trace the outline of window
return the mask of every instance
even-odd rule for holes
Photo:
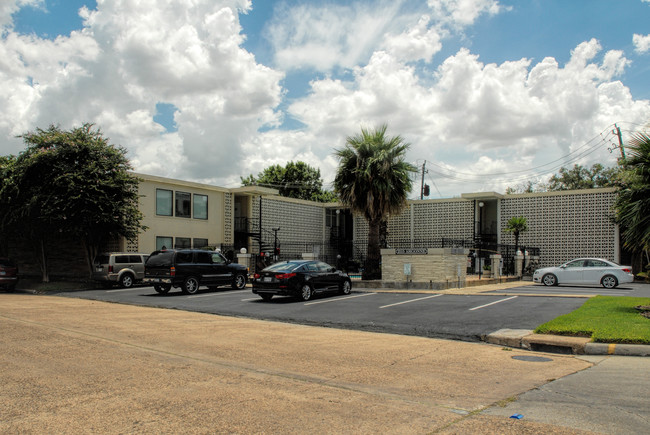
[[[170,190],[156,189],[156,214],[163,216],[172,216],[173,192]]]
[[[190,238],[180,237],[176,237],[175,242],[175,248],[180,249],[192,248],[191,247],[191,240]]]
[[[175,207],[175,216],[178,217],[191,218],[191,194],[186,192],[176,192]]]
[[[204,195],[194,194],[193,197],[193,217],[196,219],[201,219],[208,220],[208,196]]]
[[[118,264],[125,264],[129,263],[129,256],[127,255],[119,255],[115,257],[115,263]]]
[[[172,248],[173,244],[172,245],[173,242],[172,237],[162,237],[158,236],[157,238],[156,236],[156,250],[163,250],[167,249]]]
[[[179,251],[181,252],[177,252],[176,262],[177,264],[184,263],[192,263],[192,257],[193,255],[191,251],[190,252],[184,251]]]
[[[199,249],[203,248],[208,246],[208,239],[199,238],[195,238],[194,240],[193,238],[193,244],[194,248]]]
[[[196,263],[205,264],[212,264],[212,256],[210,252],[206,251],[207,252],[200,252],[195,254],[195,261]]]
[[[212,262],[215,264],[225,264],[226,262],[224,258],[219,254],[217,253],[213,253],[212,256]]]

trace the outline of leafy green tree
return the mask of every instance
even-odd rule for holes
[[[562,167],[559,171],[559,173],[552,176],[549,181],[548,186],[548,191],[573,190],[588,189],[606,187],[613,187],[617,186],[620,170],[618,167],[606,168],[599,164],[595,164],[589,169],[575,163],[574,168],[570,169]]]
[[[650,248],[650,136],[644,132],[633,136],[626,148],[628,158],[623,162],[624,172],[624,184],[619,190],[615,206],[617,221],[621,225],[623,242],[625,247],[638,252],[645,252],[647,261],[649,264],[648,255]]]
[[[299,161],[297,162],[288,162],[284,167],[280,165],[273,165],[266,168],[255,177],[252,174],[245,178],[240,177],[243,186],[258,185],[270,187],[278,189],[281,196],[315,201],[320,202],[332,202],[336,201],[336,196],[330,191],[323,190],[320,170],[312,167],[304,162]]]
[[[519,251],[519,238],[521,233],[528,230],[527,218],[520,216],[519,217],[513,216],[508,221],[504,230],[505,231],[513,234],[515,238],[515,252]]]
[[[532,193],[538,192],[587,189],[607,187],[615,187],[620,186],[621,180],[621,169],[619,166],[611,167],[604,167],[600,164],[594,164],[590,169],[577,164],[573,168],[569,169],[562,167],[557,174],[552,175],[547,183],[530,181],[511,187],[506,187],[506,194]]]
[[[11,228],[11,212],[10,205],[6,196],[12,187],[12,180],[14,167],[16,159],[15,156],[9,155],[11,156],[0,156],[0,255],[7,255],[7,245],[8,241],[7,236],[13,232]]]
[[[10,211],[2,224],[18,228],[33,243],[38,256],[44,282],[49,281],[46,246],[50,235],[56,233],[64,234],[82,243],[86,255],[89,273],[92,273],[92,262],[102,243],[115,237],[135,238],[140,230],[147,229],[141,225],[142,215],[138,207],[138,189],[139,179],[128,172],[131,168],[124,149],[110,144],[98,129],[94,131],[92,123],[63,132],[59,127],[51,126],[46,130],[39,129],[21,136],[28,147],[16,159],[11,169],[10,180],[2,189],[2,203],[7,205]]]
[[[411,164],[404,161],[406,152],[410,146],[399,135],[390,138],[386,136],[387,125],[383,125],[373,130],[361,129],[361,133],[347,138],[345,147],[334,152],[339,159],[339,165],[334,183],[334,188],[342,203],[351,208],[354,212],[363,214],[369,225],[367,260],[362,279],[377,279],[381,277],[380,262],[380,228],[387,220],[389,214],[398,214],[406,204],[407,197],[412,188],[411,174],[417,172],[417,168]]]

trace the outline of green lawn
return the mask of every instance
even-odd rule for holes
[[[650,298],[617,297],[607,296],[598,296],[588,300],[584,305],[576,310],[537,327],[535,333],[590,337],[595,342],[642,344],[650,344],[650,319],[642,316],[635,306],[642,305],[650,305]]]

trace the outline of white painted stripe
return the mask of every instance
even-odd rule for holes
[[[110,293],[125,292],[142,290],[148,287],[131,287],[133,288],[121,289],[111,290],[107,290],[106,293]]]
[[[418,301],[429,299],[441,296],[443,296],[443,294],[436,294],[431,296],[414,299],[404,301],[397,303],[386,305],[379,307],[381,309],[394,306],[405,304],[413,302]]]
[[[493,305],[510,300],[519,297],[517,296],[514,296],[507,298],[496,301],[483,305],[469,309],[469,311],[477,310],[483,308]]]
[[[194,298],[222,296],[230,295],[247,292],[250,292],[250,290],[241,290],[237,291],[230,291],[211,293],[202,294],[198,295],[193,295],[187,297],[189,298]]]
[[[253,298],[243,299],[240,301],[246,301],[261,300],[261,297],[257,297]]]
[[[335,302],[348,299],[362,297],[371,295],[375,295],[378,293],[365,293],[363,294],[357,295],[344,297],[340,297],[331,299],[324,300],[312,302],[308,302],[303,305],[307,306],[305,305],[311,305],[324,303]]]

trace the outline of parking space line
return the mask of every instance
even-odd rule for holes
[[[435,295],[429,296],[400,302],[379,307],[381,309],[385,308],[404,304],[413,302],[418,301],[434,298],[436,297],[443,296],[443,294],[437,294]]]
[[[111,290],[107,290],[106,293],[116,293],[121,292],[136,291],[148,288],[149,287],[134,287],[130,288],[120,289]]]
[[[310,305],[339,301],[354,298],[362,297],[371,295],[375,295],[378,293],[363,293],[365,294],[356,295],[352,296],[342,297],[331,299],[312,302],[308,302],[304,304],[305,306]]]
[[[237,294],[239,293],[250,292],[250,290],[241,290],[237,291],[230,291],[214,293],[209,293],[197,295],[194,295],[188,296],[188,300],[190,298],[197,298],[215,296],[220,296]]]
[[[517,298],[519,296],[513,296],[508,298],[507,298],[496,301],[483,305],[469,309],[469,311],[472,311],[487,307],[493,305],[503,302],[513,299]]]

